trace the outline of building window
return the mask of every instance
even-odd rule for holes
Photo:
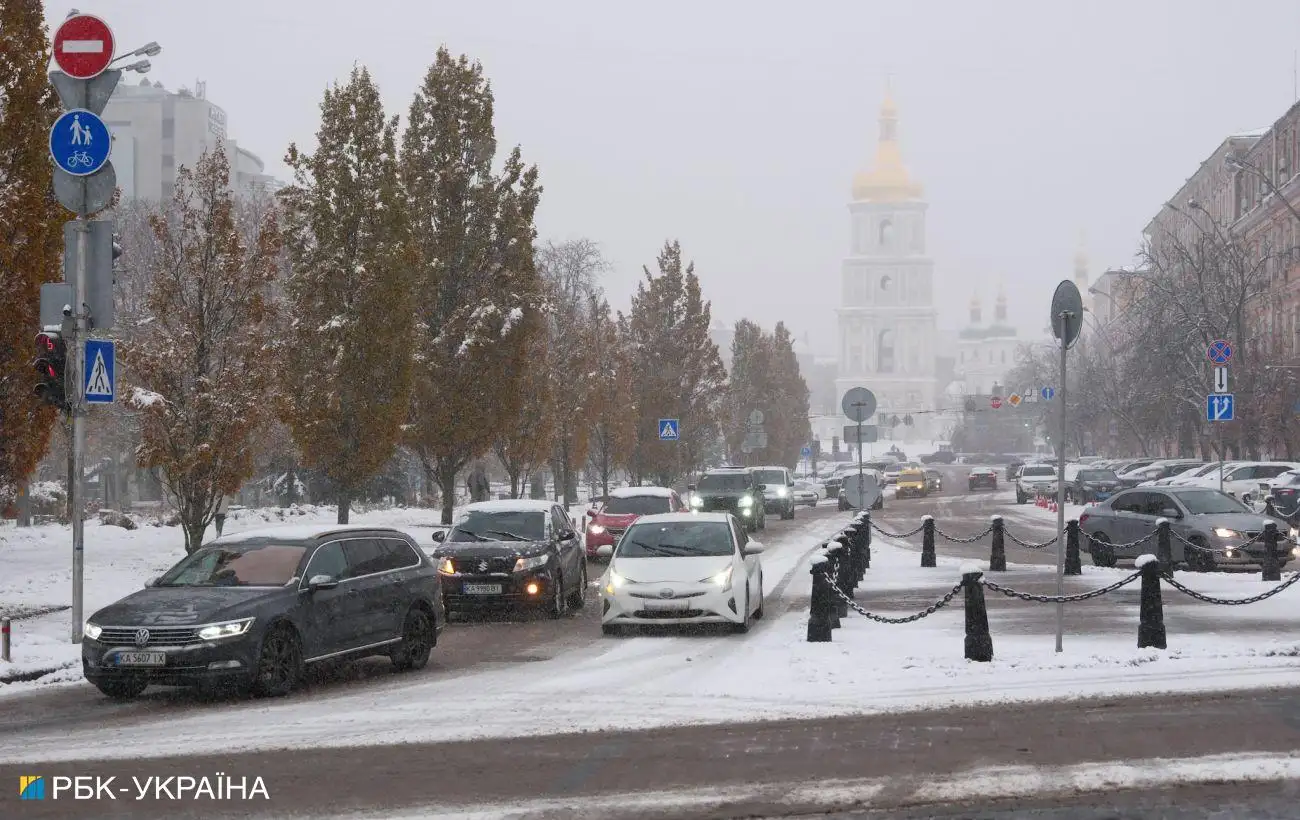
[[[880,331],[878,338],[877,361],[877,372],[884,373],[893,373],[895,369],[895,355],[893,333],[889,330]]]
[[[879,225],[878,238],[878,244],[883,249],[890,249],[893,243],[894,227],[892,221],[886,217]]]
[[[879,284],[881,291],[888,291],[892,288],[893,281],[891,276],[886,275],[881,277]]]
[[[1002,364],[1006,364],[1007,360],[1006,351],[1004,350],[1002,351],[1001,352],[1001,362]]]

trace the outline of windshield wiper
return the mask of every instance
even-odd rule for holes
[[[655,545],[640,541],[634,541],[629,541],[629,544],[637,546],[649,552],[670,556],[670,557],[675,554],[665,549],[664,545]]]
[[[456,534],[460,534],[469,536],[473,538],[477,541],[482,541],[489,540],[480,535],[479,533],[467,530],[455,530]],[[450,541],[454,540],[449,537],[445,540]]]
[[[522,541],[528,541],[535,540],[512,532],[493,530],[483,530],[483,534],[492,534],[505,536],[513,540]]]

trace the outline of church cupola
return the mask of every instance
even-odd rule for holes
[[[995,305],[995,324],[1002,325],[1007,322],[1007,299],[1004,287],[1000,286],[998,292]]]
[[[879,114],[879,138],[875,158],[870,170],[860,172],[853,177],[852,194],[854,201],[900,202],[920,199],[923,192],[922,186],[912,180],[903,164],[898,137],[898,109],[887,89]]]
[[[974,294],[971,299],[969,306],[970,318],[970,322],[972,326],[978,326],[982,320],[982,316],[981,303],[978,294]]]

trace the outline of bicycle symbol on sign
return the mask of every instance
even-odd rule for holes
[[[90,167],[94,166],[94,159],[86,151],[78,151],[70,154],[66,162],[71,168]]]

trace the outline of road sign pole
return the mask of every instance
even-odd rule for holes
[[[70,492],[72,503],[72,534],[73,538],[72,569],[71,641],[78,644],[82,639],[84,558],[84,477],[85,413],[84,393],[85,371],[85,342],[88,324],[85,312],[90,226],[85,217],[79,215],[75,222],[78,251],[76,262],[73,305],[74,329],[70,371],[73,390],[67,394],[71,400],[73,433],[72,450],[73,467]]]
[[[1058,403],[1059,417],[1057,526],[1057,597],[1064,596],[1065,520],[1065,489],[1064,476],[1066,461],[1067,410],[1066,399],[1066,377],[1068,342],[1063,333],[1060,348],[1060,357]],[[1063,649],[1064,604],[1058,600],[1056,607],[1056,637],[1055,652],[1060,653]],[[1072,318],[1070,311],[1061,312],[1061,320],[1063,329]]]

